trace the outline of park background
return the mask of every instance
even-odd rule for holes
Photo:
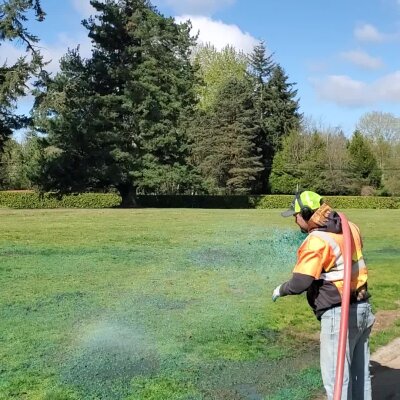
[[[294,60],[287,66],[279,59],[280,49],[268,49],[269,40],[286,50],[287,43],[274,37],[254,40],[243,51],[231,45],[220,47],[200,39],[204,33],[192,29],[196,18],[184,20],[163,15],[148,1],[91,1],[89,7],[82,7],[86,13],[81,28],[87,39],[74,47],[67,44],[58,53],[64,56],[50,60],[47,43],[51,39],[36,36],[39,27],[54,26],[61,17],[47,1],[4,1],[0,12],[1,28],[0,145],[1,152],[0,189],[28,189],[61,194],[91,192],[114,192],[120,195],[124,206],[137,205],[137,195],[230,195],[291,194],[298,186],[327,195],[361,195],[398,196],[400,192],[400,120],[385,103],[371,104],[351,130],[318,119],[318,110],[301,112],[302,104],[308,101],[307,92],[298,93],[298,86],[304,87],[305,82],[295,83],[285,70],[297,71]],[[357,40],[366,40],[371,30],[379,37],[377,30],[364,28],[355,32]],[[396,79],[392,78],[393,88],[382,85],[375,90],[378,101],[380,91],[396,92]],[[19,107],[28,97],[33,105],[30,111]],[[79,25],[80,15],[68,14]],[[368,6],[360,15],[367,17]],[[374,4],[377,11],[386,6]],[[360,85],[353,84],[353,94]]]

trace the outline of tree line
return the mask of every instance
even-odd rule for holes
[[[59,72],[52,76],[46,72],[46,64],[36,46],[39,40],[24,28],[26,14],[33,11],[40,22],[46,17],[38,0],[9,0],[0,5],[0,46],[3,40],[22,40],[26,45],[27,55],[11,66],[3,65],[0,70],[0,143],[1,159],[0,188],[5,189],[36,188],[40,190],[62,193],[94,191],[118,191],[126,206],[135,205],[137,194],[246,194],[291,193],[297,185],[326,194],[375,194],[398,195],[400,191],[400,165],[399,160],[400,120],[391,114],[374,112],[362,117],[350,140],[340,130],[319,126],[300,114],[297,91],[282,67],[266,50],[264,42],[260,42],[248,56],[228,46],[220,51],[210,45],[200,45],[192,35],[190,21],[179,24],[172,18],[164,17],[148,0],[123,0],[89,1],[97,13],[82,22],[93,45],[91,57],[86,59],[81,56],[78,48],[68,50],[60,62]],[[31,117],[17,116],[14,111],[17,99],[26,93],[28,80],[33,87],[35,101]],[[22,143],[11,139],[12,131],[26,126],[30,132]]]

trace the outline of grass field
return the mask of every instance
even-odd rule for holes
[[[318,325],[303,296],[280,299],[275,303],[271,303],[271,293],[274,287],[290,276],[297,247],[303,239],[291,219],[282,219],[277,211],[259,210],[63,210],[29,211],[1,210],[0,265],[0,399],[59,400],[75,399],[146,400],[250,400],[309,399],[321,385],[318,370]],[[369,266],[372,301],[375,309],[394,309],[400,297],[400,284],[398,279],[400,230],[398,210],[348,210],[345,214],[360,226],[364,234],[365,255]],[[400,333],[398,324],[389,331],[376,335],[373,339],[375,346]]]

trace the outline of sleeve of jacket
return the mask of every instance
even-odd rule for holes
[[[330,246],[325,243],[322,239],[314,236],[309,236],[298,250],[297,255],[297,261],[293,271],[293,274],[291,279],[281,285],[280,292],[281,296],[299,294],[305,291],[310,287],[314,280],[319,278],[322,271],[325,259],[329,256],[330,251]]]

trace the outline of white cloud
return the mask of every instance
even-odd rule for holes
[[[211,15],[218,10],[231,5],[235,3],[236,0],[158,0],[158,3],[162,3],[166,4],[173,9],[176,14],[203,15]]]
[[[343,58],[360,67],[365,69],[374,70],[382,68],[384,65],[383,61],[380,58],[374,57],[360,50],[352,50],[354,51],[349,51],[341,53],[342,58]]]
[[[359,106],[368,104],[371,100],[367,98],[367,85],[362,82],[353,80],[349,77],[340,75],[332,75],[323,80],[314,80],[313,83],[316,91],[320,99],[325,100],[344,106]]]
[[[90,5],[90,0],[71,0],[72,4],[74,8],[82,17],[87,18],[95,13],[95,9]]]
[[[389,39],[390,37],[389,35],[381,33],[377,28],[370,24],[364,24],[355,28],[354,33],[355,36],[357,40],[365,42],[369,42],[378,43],[383,42]]]
[[[202,43],[210,43],[220,50],[221,49],[228,45],[232,45],[238,50],[248,53],[252,51],[254,47],[259,41],[247,32],[243,32],[237,25],[226,24],[221,21],[216,21],[204,16],[195,16],[186,15],[175,17],[175,18],[178,23],[188,21],[186,20],[191,20],[192,26],[192,30],[191,32],[194,36],[199,31],[199,36],[198,41]]]
[[[347,76],[339,75],[332,75],[323,80],[319,79],[311,80],[317,94],[321,100],[329,101],[341,106],[349,107],[358,107],[372,105],[382,102],[393,103],[400,103],[400,71],[396,71],[384,76],[371,83],[367,83],[355,80]]]
[[[372,89],[376,91],[376,96],[381,99],[390,102],[400,103],[400,71],[396,71],[393,73],[385,76],[379,79],[376,83]]]
[[[41,54],[43,55],[44,61],[51,61],[45,68],[48,72],[56,73],[59,69],[59,61],[64,54],[66,53],[68,48],[72,49],[80,45],[80,54],[84,57],[89,57],[91,54],[91,40],[85,35],[74,38],[68,36],[64,34],[60,34],[56,43],[51,45],[50,45],[43,41],[40,44],[39,49]],[[30,59],[30,54],[25,52],[25,48],[22,46],[16,46],[10,43],[5,43],[1,45],[0,65],[5,64],[9,66],[13,64],[20,56],[27,56],[27,59]]]

